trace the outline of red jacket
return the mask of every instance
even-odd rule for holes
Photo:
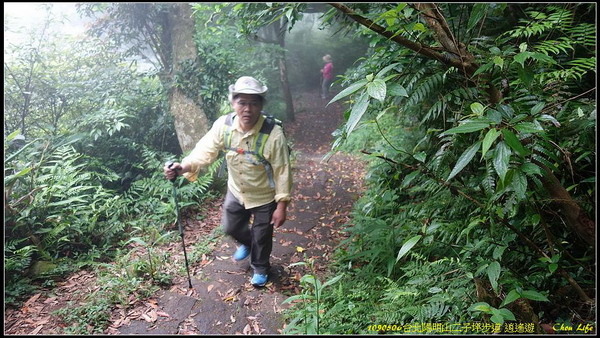
[[[333,79],[333,63],[329,62],[330,63],[326,63],[322,70],[323,76],[323,78],[329,80]]]

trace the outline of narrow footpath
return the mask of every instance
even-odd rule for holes
[[[186,274],[177,277],[170,288],[161,290],[147,300],[135,302],[132,307],[116,309],[111,313],[110,325],[104,334],[215,334],[282,334],[285,323],[281,313],[288,304],[282,304],[285,299],[300,292],[299,279],[308,272],[304,266],[289,267],[293,263],[313,259],[318,275],[327,276],[326,267],[337,244],[344,236],[342,226],[349,221],[349,213],[361,192],[364,173],[363,163],[347,155],[338,153],[325,162],[321,161],[331,147],[332,133],[341,124],[343,111],[338,103],[325,107],[327,102],[315,91],[301,94],[295,100],[296,122],[284,124],[286,135],[293,141],[294,161],[293,175],[294,179],[293,201],[288,208],[288,219],[283,226],[275,230],[269,282],[264,288],[255,288],[249,283],[252,273],[248,259],[236,263],[230,258],[236,247],[235,242],[227,236],[219,236],[213,250],[190,266],[193,288],[189,288]],[[219,198],[203,208],[208,211],[201,217],[185,214],[185,239],[188,256],[195,244],[203,240],[219,226],[222,202]],[[13,323],[13,334],[55,334],[60,332],[53,323],[55,316],[43,309],[62,301],[39,295],[28,304],[48,319],[42,322],[34,318],[28,322]],[[172,259],[182,262],[181,241],[163,249],[171,253]],[[84,278],[94,278],[88,273],[69,278],[66,282],[73,283]],[[60,295],[60,285],[53,294]]]
[[[313,257],[317,271],[324,274],[332,252],[341,237],[340,227],[349,220],[348,215],[359,192],[363,174],[360,163],[346,155],[337,154],[324,164],[322,160],[331,147],[332,133],[340,124],[343,112],[340,106],[335,104],[325,107],[326,102],[319,97],[317,91],[300,96],[295,102],[296,122],[285,124],[286,135],[292,140],[295,155],[294,168],[294,200],[288,208],[288,221],[280,228],[275,230],[269,282],[265,288],[257,289],[249,283],[252,272],[248,260],[234,262],[230,259],[236,247],[235,242],[226,236],[218,243],[214,252],[198,266],[193,266],[192,290],[188,290],[186,277],[179,280],[174,288],[157,295],[155,306],[147,307],[151,314],[119,326],[113,325],[107,333],[128,334],[281,334],[284,324],[281,314],[284,299],[299,292],[299,280],[305,272],[303,267],[288,267],[293,263]],[[192,231],[193,224],[189,224],[186,234]],[[208,219],[219,219],[214,215]],[[193,238],[185,243],[193,243]]]

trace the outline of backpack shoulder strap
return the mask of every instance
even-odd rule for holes
[[[223,136],[224,146],[225,149],[229,149],[231,145],[232,131],[233,120],[235,116],[235,112],[226,115],[223,132]]]
[[[262,112],[262,113],[265,118],[265,120],[259,132],[265,134],[270,134],[274,127],[276,123],[276,119],[272,116],[265,114],[267,113]]]
[[[225,125],[230,126],[232,126],[234,117],[236,116],[235,112],[233,112],[228,114],[227,113],[225,121]]]
[[[255,152],[259,157],[264,159],[263,153],[266,141],[276,124],[280,124],[281,122],[272,116],[268,115],[264,111],[260,113],[262,113],[265,119],[257,137],[255,147]]]

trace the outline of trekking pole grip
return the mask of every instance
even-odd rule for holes
[[[171,169],[171,168],[174,163],[173,161],[168,161],[164,164],[168,167],[167,168]],[[176,175],[174,178],[170,179],[170,181],[174,183],[177,177]],[[177,175],[177,170],[175,170],[175,171]]]

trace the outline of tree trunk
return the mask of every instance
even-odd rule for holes
[[[197,99],[200,104],[198,104],[178,87],[173,85],[170,89],[169,98],[170,110],[174,117],[175,121],[175,128],[180,146],[184,153],[193,149],[196,143],[206,134],[209,129],[209,120],[200,105],[202,101],[199,95]],[[181,63],[189,60],[194,61],[197,55],[196,46],[194,40],[195,25],[192,15],[191,6],[187,3],[174,3],[169,13],[169,23],[167,26],[170,31],[170,35],[172,55],[172,67],[169,74],[171,81],[175,79],[178,72],[181,72]]]
[[[591,220],[582,210],[580,206],[573,199],[567,190],[562,185],[558,179],[549,168],[539,161],[534,160],[533,162],[544,170],[546,174],[541,177],[542,184],[549,194],[553,201],[561,212],[568,227],[590,246],[595,248],[595,221]]]
[[[283,24],[279,23],[276,27],[277,39],[279,45],[282,49],[282,53],[279,58],[279,66],[280,80],[282,88],[282,91],[286,105],[286,121],[294,121],[295,117],[294,112],[293,102],[291,92],[289,85],[287,69],[286,62],[285,41],[285,35],[287,27],[287,18],[281,18]]]

